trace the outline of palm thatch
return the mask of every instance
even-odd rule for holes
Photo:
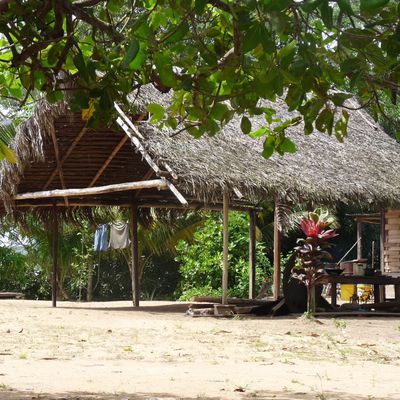
[[[400,144],[386,134],[363,109],[350,111],[348,135],[342,144],[335,138],[316,131],[308,136],[304,135],[302,124],[287,129],[287,134],[296,145],[297,153],[281,156],[274,154],[270,159],[264,159],[261,155],[263,148],[263,138],[255,140],[241,133],[240,125],[241,117],[237,117],[222,129],[221,133],[212,138],[205,136],[195,139],[185,132],[173,137],[174,132],[166,129],[161,131],[147,123],[140,131],[145,137],[148,150],[159,161],[167,161],[179,176],[179,187],[197,197],[207,200],[216,200],[221,198],[221,192],[225,186],[239,189],[242,194],[253,202],[257,202],[263,198],[277,198],[284,202],[293,203],[312,201],[318,204],[352,203],[369,207],[400,204],[400,176],[396,168],[400,163]],[[268,103],[264,105],[276,109],[278,118],[287,119],[295,116],[287,111],[287,107],[283,100],[278,100],[275,104]],[[252,129],[255,130],[265,125],[264,116],[252,117]],[[158,101],[152,92],[146,99],[149,103]],[[350,107],[357,107],[352,101]]]
[[[336,138],[317,132],[305,137],[302,125],[288,128],[287,133],[297,147],[296,154],[274,155],[267,160],[261,156],[263,139],[255,140],[241,133],[239,116],[227,124],[217,136],[195,139],[185,132],[174,136],[173,131],[159,128],[146,122],[141,125],[139,129],[144,138],[142,143],[155,162],[160,166],[167,163],[179,177],[173,183],[186,196],[199,202],[221,203],[223,189],[228,188],[233,199],[240,192],[247,204],[257,204],[264,199],[273,198],[285,203],[294,203],[312,201],[320,204],[351,203],[373,208],[398,205],[400,201],[400,177],[396,168],[400,163],[400,145],[384,133],[364,111],[352,111],[349,124],[348,137],[340,144]],[[12,147],[20,161],[15,166],[3,161],[0,171],[0,197],[8,210],[14,205],[12,199],[15,194],[25,190],[42,190],[48,171],[48,165],[56,166],[53,152],[47,149],[51,131],[58,122],[57,140],[62,141],[64,133],[68,132],[69,127],[77,124],[75,115],[69,112],[66,103],[51,105],[41,101],[30,119],[20,126]],[[138,100],[140,109],[147,103],[160,101],[159,93],[146,87],[140,94]],[[287,118],[291,116],[282,100],[268,105],[276,109],[278,117]],[[29,185],[27,173],[32,170],[42,172],[43,179]],[[68,187],[86,187],[82,173],[79,181],[69,177]],[[264,117],[254,117],[251,122],[254,130],[264,125]],[[104,173],[103,184],[112,183],[116,175]],[[116,162],[127,164],[119,167],[128,171],[130,162],[126,157]],[[124,153],[137,157],[135,149],[129,144]],[[137,164],[132,171],[143,175],[144,167]],[[110,144],[105,144],[103,150],[105,160],[110,152]],[[74,163],[83,158],[82,153],[76,153]],[[82,167],[84,172],[91,163],[87,159]],[[60,188],[60,182],[54,180],[52,188]],[[169,96],[162,96],[161,101],[167,104]],[[121,174],[121,179],[129,180],[129,176]],[[158,199],[162,201],[165,192],[161,192]],[[114,197],[122,197],[126,194],[118,194]],[[146,197],[147,193],[143,192],[141,196]],[[89,140],[96,140],[96,135]],[[88,176],[87,183],[92,179]]]

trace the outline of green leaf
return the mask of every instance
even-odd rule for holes
[[[352,94],[344,93],[335,93],[332,97],[331,95],[331,99],[336,106],[340,106],[348,99],[353,97],[353,95]]]
[[[186,21],[182,23],[181,23],[176,31],[169,36],[169,33],[166,34],[167,38],[164,43],[172,44],[170,43],[175,43],[181,40],[182,40],[189,30],[189,26],[187,22]],[[175,27],[172,29],[176,29]]]
[[[129,66],[130,63],[134,60],[138,53],[140,49],[140,45],[138,40],[135,37],[131,42],[125,56],[123,61],[123,65],[125,68]]]
[[[310,13],[316,9],[321,3],[324,0],[305,0],[301,6],[301,9],[305,11],[306,13]]]
[[[354,15],[354,12],[349,1],[347,0],[337,0],[337,3],[341,11],[346,13],[350,15]]]
[[[272,136],[268,136],[270,137],[267,137],[263,144],[263,149],[262,156],[267,159],[271,157],[275,150],[275,138]]]
[[[292,140],[287,137],[285,137],[282,142],[280,146],[280,150],[284,153],[292,153],[296,152],[296,146]]]
[[[339,142],[343,142],[344,137],[347,135],[347,128],[349,116],[349,113],[343,109],[341,118],[336,122],[335,129],[335,135]]]
[[[107,5],[108,10],[114,13],[119,13],[121,10],[122,5],[123,7],[124,1],[125,0],[108,0]]]
[[[288,7],[291,2],[291,0],[263,0],[263,7],[265,11],[272,11],[279,12],[283,11],[286,7]]]
[[[11,163],[16,163],[17,161],[16,157],[13,151],[1,140],[0,141],[0,160],[4,159],[4,158],[8,160]]]
[[[140,68],[146,59],[146,54],[143,49],[142,46],[138,46],[140,47],[138,52],[136,56],[129,64],[129,69],[134,70],[140,69]]]
[[[162,120],[164,116],[165,112],[164,108],[159,104],[155,103],[151,103],[147,105],[147,109],[151,115],[151,121],[152,123],[156,123]]]
[[[243,116],[241,120],[241,124],[240,125],[242,132],[247,135],[251,132],[251,122],[248,117],[244,116]]]
[[[397,141],[400,141],[400,131],[399,131],[395,133],[395,137]]]
[[[269,132],[268,128],[264,127],[262,127],[257,130],[250,133],[249,136],[253,139],[255,139],[261,137],[265,135]]]
[[[334,119],[334,114],[331,109],[325,108],[319,115],[315,122],[315,127],[321,132],[326,132],[330,135],[332,134]]]
[[[360,0],[360,7],[361,11],[373,11],[386,5],[391,0]]]
[[[326,0],[321,4],[320,8],[321,16],[322,20],[327,28],[330,29],[332,29],[333,25],[333,9],[329,4],[328,0]]]
[[[34,85],[35,89],[40,90],[43,86],[46,83],[47,79],[46,75],[41,71],[40,70],[36,70],[35,72],[34,70]]]
[[[225,119],[224,118],[225,114],[229,111],[229,109],[227,105],[223,103],[216,103],[211,112],[211,117],[221,122]]]
[[[245,54],[246,53],[254,49],[255,48],[262,42],[263,38],[261,33],[260,25],[257,23],[248,28],[244,36],[242,47]]]
[[[74,64],[78,70],[81,78],[87,81],[89,80],[89,76],[86,65],[85,61],[81,53],[78,53],[73,59]]]
[[[207,0],[195,0],[195,10],[197,14],[201,14],[203,13],[208,2]]]
[[[64,95],[63,91],[57,90],[59,91],[51,91],[46,94],[47,101],[52,104],[53,104],[64,99]]]
[[[172,65],[170,57],[167,53],[157,53],[154,57],[154,63],[156,67],[158,73],[163,84],[169,87],[173,87],[177,85],[177,81],[175,75],[173,71]]]
[[[47,60],[49,65],[51,66],[55,66],[58,61],[61,50],[61,45],[60,47],[59,43],[55,43],[50,49],[47,54]]]

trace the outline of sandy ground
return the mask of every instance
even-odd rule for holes
[[[121,400],[136,399],[310,399],[323,400],[400,399],[400,319],[375,318],[322,319],[317,322],[298,317],[222,319],[210,318],[193,318],[183,315],[187,305],[163,302],[144,302],[140,310],[134,310],[128,302],[94,303],[59,303],[58,309],[52,309],[49,302],[12,300],[0,300],[0,399],[117,399]]]

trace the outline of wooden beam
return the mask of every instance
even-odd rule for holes
[[[384,265],[385,247],[385,243],[386,239],[385,234],[385,210],[382,210],[380,214],[380,268],[382,273],[384,273]]]
[[[362,259],[363,248],[362,245],[362,223],[359,221],[357,221],[357,258],[358,260]]]
[[[279,228],[279,224],[278,205],[279,204],[275,203],[274,218],[274,245],[273,249],[274,265],[274,299],[277,301],[280,295],[281,273],[281,259],[280,255],[281,249],[281,240]]]
[[[123,137],[114,149],[98,171],[90,183],[88,187],[92,187],[97,181],[115,157],[121,148],[122,148],[129,138],[129,137],[125,132],[123,136]],[[136,122],[139,122],[143,120],[147,114],[143,113],[137,118]],[[145,180],[149,178],[145,178],[141,180]]]
[[[385,272],[385,254],[386,232],[386,228],[385,219],[386,209],[382,209],[380,215],[381,224],[380,229],[380,253],[381,261],[380,259],[381,265],[380,264],[381,272],[383,275]],[[378,291],[379,295],[379,300],[381,302],[385,301],[386,293],[386,291],[385,286],[381,285]],[[375,299],[376,302],[378,299]]]
[[[125,116],[124,118],[120,117],[117,118],[117,122],[120,126],[130,138],[132,142],[142,155],[152,169],[153,169],[157,176],[161,176],[161,171],[157,164],[153,161],[151,157],[147,152],[137,136],[144,138],[143,137],[138,130],[134,124]],[[163,179],[167,185],[169,190],[173,193],[178,200],[183,206],[187,206],[188,203],[184,197],[172,183],[167,179],[163,177]],[[123,114],[121,109],[116,105],[117,111]]]
[[[154,174],[154,170],[151,168],[149,168],[149,169],[145,174],[141,180],[146,180],[150,179],[150,177]],[[135,192],[134,196],[132,197],[137,198],[138,198],[139,194],[140,194],[141,190],[137,190],[139,191]]]
[[[88,187],[93,187],[103,173],[109,165],[119,151],[124,145],[127,141],[129,136],[125,135],[124,135],[118,144],[114,148],[109,156],[97,172],[89,184]]]
[[[139,261],[138,238],[138,209],[136,204],[131,204],[131,216],[132,238],[131,242],[132,258],[131,274],[132,282],[132,298],[134,307],[139,307],[140,299],[140,293],[139,270]]]
[[[73,141],[65,153],[60,161],[60,167],[62,167],[65,162],[76,146],[87,131],[86,125],[79,133],[78,135]],[[46,190],[49,186],[58,172],[58,166],[57,166],[48,179],[46,183],[43,188],[43,190]]]
[[[62,188],[62,189],[66,189],[66,187],[63,173],[62,166],[60,160],[59,149],[57,141],[56,134],[54,126],[54,122],[50,127],[51,134],[54,150],[58,172]],[[66,206],[68,206],[68,199],[66,196],[64,199]]]
[[[228,266],[229,268],[228,259],[229,232],[229,194],[227,190],[224,190],[223,197],[223,267],[222,290],[222,304],[227,306],[228,302],[227,300],[228,298],[227,294],[228,286]]]
[[[56,307],[57,303],[58,283],[58,242],[59,232],[57,212],[56,208],[54,206],[53,210],[52,221],[52,278],[52,307]]]
[[[218,204],[211,205],[198,202],[191,202],[185,207],[178,203],[166,202],[158,203],[153,201],[137,202],[138,207],[143,208],[173,209],[182,209],[180,210],[189,209],[199,210],[222,211],[224,206]],[[116,200],[100,200],[82,201],[74,200],[69,202],[69,207],[87,207],[108,206],[131,207],[131,203],[125,199],[120,201]],[[29,208],[52,207],[55,202],[39,203],[27,203],[16,203],[16,208]],[[253,208],[240,206],[230,205],[229,210],[241,212],[249,212]],[[59,202],[54,204],[59,207],[65,207],[65,202]],[[263,211],[259,208],[254,208],[254,211]]]
[[[97,195],[118,192],[148,188],[167,189],[168,187],[163,179],[157,179],[156,180],[122,183],[91,188],[69,189],[59,189],[47,191],[33,192],[25,193],[16,195],[12,198],[15,200],[38,199],[61,197],[75,197]]]
[[[256,295],[256,213],[253,209],[249,213],[249,299],[254,299]]]

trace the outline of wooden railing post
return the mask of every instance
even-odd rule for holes
[[[224,190],[223,197],[223,266],[222,289],[222,304],[227,306],[228,302],[227,300],[228,280],[228,256],[229,234],[229,226],[228,228],[229,220],[229,194],[227,190]]]
[[[59,228],[57,211],[56,207],[53,207],[52,220],[52,307],[56,307],[57,303],[58,285],[58,250],[59,232]]]
[[[281,240],[279,228],[279,224],[278,205],[275,201],[274,220],[274,244],[273,248],[274,268],[274,299],[277,301],[280,295],[281,273]]]
[[[139,271],[139,261],[138,238],[138,209],[136,204],[132,204],[131,209],[131,216],[132,238],[131,242],[132,260],[131,270],[132,288],[132,298],[134,307],[139,307],[140,299],[140,294]]]
[[[256,213],[254,209],[249,212],[249,299],[254,299],[256,295]]]

